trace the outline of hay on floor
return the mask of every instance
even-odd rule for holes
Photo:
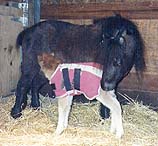
[[[42,98],[42,108],[36,111],[31,109],[29,106],[23,111],[23,116],[20,118],[15,120],[10,117],[10,111],[16,97],[12,96],[7,99],[1,99],[0,102],[0,146],[59,146],[97,146],[158,146],[158,113],[153,111],[146,107],[140,104],[135,103],[130,105],[123,105],[123,122],[125,133],[124,137],[120,140],[116,139],[114,135],[109,133],[110,120],[104,121],[100,119],[98,111],[99,106],[98,102],[87,104],[89,105],[77,104],[75,103],[72,108],[72,111],[70,117],[68,129],[60,136],[54,136],[53,133],[55,130],[57,123],[57,104],[49,100],[49,98]]]

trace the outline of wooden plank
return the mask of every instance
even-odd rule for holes
[[[54,9],[58,10],[62,12],[81,12],[104,11],[108,11],[112,10],[115,11],[119,10],[123,11],[123,10],[127,11],[136,10],[138,11],[143,10],[158,10],[158,2],[153,2],[147,1],[149,2],[115,2],[99,3],[93,3],[77,4],[69,4],[53,5],[43,5],[43,8],[47,8],[47,10]]]
[[[7,5],[9,1],[10,2],[22,2],[22,0],[0,0],[0,5]]]
[[[41,0],[38,0],[34,1],[34,22],[36,23],[40,22],[40,13],[41,9],[40,11],[41,7]]]
[[[9,2],[9,1],[16,2],[21,2],[23,0],[0,0],[0,3]]]
[[[12,7],[2,6],[0,4],[0,15],[7,16],[11,16],[18,17],[22,16],[22,10],[21,10],[17,8]]]
[[[104,12],[87,12],[89,13],[81,12],[75,12],[71,13],[73,12],[66,13],[56,12],[54,10],[54,13],[49,13],[49,12],[45,15],[42,11],[41,18],[44,19],[95,19],[111,16],[115,14],[120,14],[124,17],[131,19],[158,19],[158,11],[151,11],[147,13],[147,11],[107,11],[103,13]]]
[[[148,91],[158,93],[158,75],[156,74],[152,74],[144,73],[144,76],[141,82],[139,82],[137,78],[136,73],[129,73],[129,74],[126,78],[125,77],[121,83],[120,81],[119,88],[130,91],[139,91],[144,92]]]
[[[16,88],[17,82],[19,78],[20,74],[20,56],[19,51],[16,47],[16,40],[17,36],[22,29],[23,31],[23,27],[21,23],[14,21],[11,20],[12,16],[4,16],[0,15],[0,55],[0,96],[6,95],[10,93],[11,91],[12,90]]]
[[[134,19],[144,19],[148,18],[153,19],[157,19],[158,17],[158,2],[154,2],[148,1],[150,2],[113,2],[101,3],[97,3],[77,4],[71,4],[51,5],[42,5],[41,12],[41,18],[46,19],[54,18],[63,19],[87,19],[100,18],[112,15],[115,13],[120,13],[122,16]]]
[[[34,23],[34,0],[29,0],[28,3],[28,21],[29,19],[28,25],[30,26],[34,25],[35,21]]]

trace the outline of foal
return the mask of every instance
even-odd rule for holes
[[[89,89],[90,91],[95,90],[97,91],[97,95],[91,95],[94,97],[88,97],[88,93],[83,92],[87,92],[82,88],[86,88],[86,82],[84,86],[84,83],[80,83],[81,85],[80,90],[79,90],[72,88],[71,90],[67,91],[66,91],[66,87],[61,87],[61,88],[57,85],[55,90],[54,90],[58,99],[58,114],[59,112],[58,123],[57,128],[55,133],[58,135],[60,134],[67,128],[68,124],[68,118],[70,111],[72,103],[73,97],[73,95],[83,93],[85,96],[86,97],[91,100],[95,98],[110,109],[111,111],[111,130],[109,130],[113,133],[116,133],[116,135],[119,139],[123,134],[123,128],[122,123],[121,108],[119,103],[117,99],[116,100],[115,90],[107,91],[103,91],[101,87],[100,86],[100,81],[102,74],[102,70],[100,64],[96,67],[96,64],[92,65],[93,66],[78,64],[60,64],[61,62],[60,60],[49,54],[43,54],[41,58],[41,55],[38,60],[42,70],[46,76],[50,81],[50,83],[54,82],[60,82],[59,80],[63,81],[62,80],[63,76],[62,71],[63,69],[68,68],[69,72],[69,76],[71,76],[71,71],[73,71],[77,68],[82,70],[81,81],[83,77],[84,79],[84,75],[85,71],[87,73],[85,75],[88,77],[86,78],[91,77],[90,80],[94,80],[93,81],[96,85],[95,84],[94,89]],[[53,78],[55,77],[56,79],[56,74],[61,73],[61,76],[57,75],[57,80]],[[60,91],[58,90],[65,90],[65,92],[61,93],[59,93]],[[88,81],[87,79],[85,82]],[[97,68],[97,67],[99,67],[101,68]],[[76,75],[72,76],[75,77],[75,76]]]

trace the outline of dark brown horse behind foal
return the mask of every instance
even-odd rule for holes
[[[114,16],[106,18],[97,21],[91,25],[75,25],[70,23],[52,20],[41,22],[27,29],[20,33],[17,42],[18,45],[22,45],[23,59],[21,66],[22,73],[17,86],[15,106],[12,108],[11,115],[15,118],[21,116],[22,106],[27,99],[26,96],[28,90],[32,89],[32,107],[39,107],[38,97],[38,93],[45,82],[44,78],[46,75],[42,70],[38,62],[38,56],[42,56],[44,53],[49,54],[61,61],[60,64],[84,63],[91,62],[99,64],[102,72],[100,83],[99,96],[95,98],[97,99],[111,110],[111,114],[112,119],[111,126],[111,131],[116,133],[117,137],[121,137],[123,133],[121,110],[120,105],[116,98],[115,91],[118,84],[129,72],[133,66],[134,66],[139,75],[143,71],[145,66],[143,54],[143,45],[142,40],[137,28],[134,23],[120,16]],[[59,119],[57,128],[56,133],[62,133],[63,129],[67,127],[68,121],[68,116],[72,99],[72,96],[67,97],[58,99],[59,103]],[[44,79],[41,81],[40,79]],[[92,84],[93,82],[89,83]]]

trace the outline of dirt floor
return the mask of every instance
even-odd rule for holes
[[[67,130],[65,130],[63,134],[59,136],[55,136],[53,133],[55,130],[57,123],[57,103],[53,101],[48,98],[41,98],[41,103],[42,108],[39,110],[33,110],[28,106],[23,112],[23,116],[16,120],[10,117],[10,112],[11,108],[14,104],[15,96],[11,96],[6,99],[1,99],[0,102],[0,146],[158,146],[158,113],[151,110],[147,107],[141,104],[135,103],[128,105],[123,105],[123,122],[125,134],[121,140],[115,138],[115,135],[109,133],[110,119],[104,121],[100,119],[99,114],[99,103],[97,102],[86,104],[82,104],[76,103],[73,105],[71,115],[70,114],[69,126]]]

